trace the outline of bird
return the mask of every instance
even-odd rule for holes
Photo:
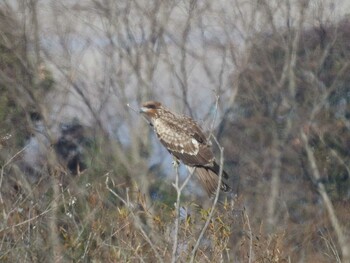
[[[194,172],[202,186],[210,197],[211,196],[215,195],[219,181],[220,166],[216,161],[212,149],[210,140],[206,137],[204,132],[197,122],[188,116],[173,112],[159,102],[157,101],[147,101],[142,104],[140,108],[140,112],[146,119],[153,128],[157,136],[161,143],[173,156],[177,162],[181,161],[188,168],[190,172]],[[223,192],[230,192],[231,188],[229,185],[222,181],[219,189]],[[222,178],[228,179],[228,175],[222,168]]]

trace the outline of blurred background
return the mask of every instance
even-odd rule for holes
[[[197,262],[350,262],[350,5],[349,1],[307,0],[266,1],[232,0],[211,1],[115,0],[2,0],[0,6],[0,262],[144,262],[170,261],[172,254],[174,207],[176,192],[172,184],[175,179],[172,158],[160,144],[148,124],[128,106],[138,109],[141,103],[148,100],[158,100],[174,111],[191,116],[207,131],[211,131],[224,149],[224,163],[236,196],[232,206],[220,208],[197,254]],[[190,219],[182,223],[178,235],[181,240],[177,262],[186,262],[188,252],[206,218],[206,212],[193,208]],[[182,194],[183,203],[188,207],[204,203],[208,198],[193,178]],[[181,175],[186,176],[186,170],[181,167]]]

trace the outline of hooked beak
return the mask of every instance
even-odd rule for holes
[[[145,113],[149,110],[145,107],[141,107],[139,111],[139,113]]]

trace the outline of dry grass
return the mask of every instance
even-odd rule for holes
[[[87,261],[110,262],[169,262],[172,257],[176,213],[174,208],[158,201],[148,204],[143,193],[132,187],[125,195],[120,194],[119,186],[112,183],[117,177],[113,171],[107,175],[111,179],[106,182],[106,176],[102,175],[83,174],[79,177],[71,178],[67,185],[61,185],[58,180],[52,180],[51,184],[57,183],[58,193],[54,193],[53,186],[46,185],[46,190],[39,196],[32,196],[22,187],[25,183],[23,178],[16,180],[16,184],[4,183],[2,193],[4,201],[1,208],[3,220],[0,228],[1,250],[0,258],[2,262],[20,262],[66,261],[83,262]],[[294,262],[303,259],[304,262],[341,262],[337,242],[326,214],[313,220],[304,224],[296,224],[290,222],[268,234],[264,222],[259,222],[243,207],[244,197],[242,196],[233,203],[221,203],[214,212],[196,254],[195,262]],[[210,210],[205,210],[185,201],[181,204],[190,212],[179,220],[178,243],[176,250],[177,256],[176,262],[188,262],[200,232],[208,218]],[[33,185],[33,189],[43,186]]]

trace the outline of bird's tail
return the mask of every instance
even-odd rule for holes
[[[203,187],[205,189],[209,196],[215,195],[216,190],[219,182],[219,169],[217,173],[212,167],[196,167],[195,169],[195,173]],[[224,192],[228,192],[231,191],[231,187],[224,182],[222,180],[220,188],[220,190]],[[227,173],[223,171],[222,178],[228,178],[228,177]]]
[[[214,165],[211,167],[208,168],[213,171],[216,175],[217,174],[218,177],[220,173],[220,167],[214,160]],[[222,170],[222,176],[224,179],[228,179],[229,177],[229,175],[224,171],[226,170]]]

